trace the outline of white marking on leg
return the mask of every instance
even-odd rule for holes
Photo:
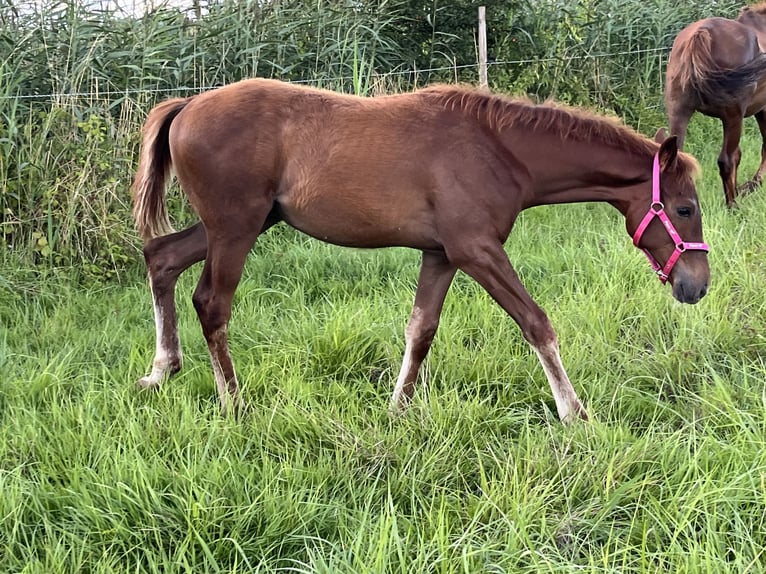
[[[155,355],[153,360],[151,373],[140,380],[139,385],[143,388],[158,388],[167,376],[171,368],[171,350],[166,348],[163,343],[164,313],[157,300],[152,287],[153,306],[155,325]],[[180,348],[177,352],[180,360]],[[150,278],[150,286],[152,286],[152,282]]]
[[[554,398],[560,420],[565,423],[572,422],[576,417],[588,418],[567,375],[560,357],[558,346],[554,340],[539,347],[532,346],[540,361],[550,385]]]
[[[404,388],[407,376],[411,367],[412,359],[412,342],[407,339],[403,360],[392,397],[390,406],[392,411],[401,411],[405,405]]]
[[[228,386],[221,365],[217,358],[211,354],[211,361],[217,389],[222,407],[226,409],[228,400],[230,400],[228,393]]]
[[[413,311],[405,333],[406,344],[402,363],[390,404],[390,411],[394,412],[398,412],[403,410],[409,397],[405,394],[405,388],[408,382],[413,385],[414,381],[408,381],[408,376],[412,368],[413,358],[413,341],[416,333],[420,332],[422,317],[422,310],[416,306]]]

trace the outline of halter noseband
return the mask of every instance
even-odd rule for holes
[[[652,186],[652,202],[647,213],[638,226],[633,236],[633,244],[643,250],[659,279],[663,284],[667,281],[674,266],[682,253],[689,250],[697,250],[709,252],[709,245],[703,242],[684,242],[681,238],[665,211],[660,195],[660,170],[658,153],[654,155]],[[639,243],[646,229],[655,217],[659,218],[675,245],[675,249],[663,268],[649,251],[648,249],[639,247]]]

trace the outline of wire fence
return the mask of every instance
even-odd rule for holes
[[[90,92],[77,92],[9,95],[0,95],[0,100],[52,100],[99,96],[103,97],[136,95],[141,94],[170,94],[182,92],[200,92],[220,87],[215,85],[207,86],[185,86],[158,88],[127,88],[123,90],[100,90],[96,93]],[[559,62],[566,63],[574,61],[591,60],[658,53],[666,53],[670,51],[670,46],[594,54],[585,54],[562,57],[552,57],[511,60],[499,60],[488,62],[487,67],[508,66],[513,66]],[[451,71],[478,67],[478,63],[468,63],[428,68],[413,68],[405,70],[396,70],[375,74],[376,78],[384,79],[390,77],[425,74],[429,73]],[[290,83],[308,85],[322,83],[323,79],[290,80]],[[350,81],[355,80],[351,75],[332,79],[339,81]]]

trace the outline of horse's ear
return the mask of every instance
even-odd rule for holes
[[[654,137],[655,142],[661,144],[667,137],[667,133],[665,128],[661,126],[657,131]]]
[[[671,167],[672,167],[678,156],[677,136],[670,136],[662,140],[658,154],[660,166],[662,171],[665,171]]]

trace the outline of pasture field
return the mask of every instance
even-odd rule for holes
[[[721,137],[719,124],[695,116],[687,145],[704,167],[699,186],[712,271],[711,293],[696,306],[682,306],[654,277],[643,255],[632,247],[619,214],[607,205],[544,206],[524,213],[506,246],[528,289],[549,314],[560,338],[563,361],[593,420],[565,427],[559,423],[543,371],[515,325],[476,284],[459,274],[447,298],[441,324],[410,412],[391,420],[386,411],[404,345],[403,332],[411,307],[420,257],[407,250],[360,251],[324,245],[279,226],[260,240],[238,291],[231,328],[232,349],[250,412],[241,421],[221,417],[205,345],[190,301],[199,266],[182,276],[177,295],[186,369],[157,393],[140,393],[133,386],[152,360],[154,330],[149,292],[141,268],[100,286],[81,287],[73,271],[44,272],[3,262],[0,281],[0,571],[32,573],[181,572],[452,573],[579,572],[764,572],[766,565],[766,189],[745,198],[738,209],[726,211],[715,162]],[[740,177],[753,175],[760,150],[754,122],[748,119]]]

